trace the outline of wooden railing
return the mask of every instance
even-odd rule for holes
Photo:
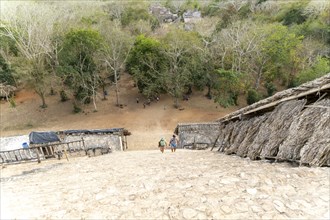
[[[1,151],[0,154],[0,162],[3,163],[15,163],[25,161],[29,161],[38,160],[38,155],[35,151],[34,149],[26,148],[21,148],[23,149],[19,149],[7,151]]]
[[[57,155],[60,160],[64,154],[68,160],[67,153],[71,155],[75,152],[84,152],[84,154],[87,154],[87,150],[85,146],[84,139],[81,140],[66,142],[51,143],[36,145],[32,145],[28,148],[24,148],[6,151],[0,151],[0,163],[19,163],[25,161],[37,161],[39,162],[48,158],[56,158]]]

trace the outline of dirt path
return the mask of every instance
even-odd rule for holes
[[[163,154],[155,150],[150,151],[140,151],[118,152],[97,157],[89,157],[71,158],[70,162],[54,160],[45,161],[40,164],[33,163],[9,166],[1,170],[1,219],[29,219],[33,218],[44,219],[79,219],[83,218],[104,219],[215,219],[281,219],[285,218],[304,219],[327,219],[329,215],[329,182],[330,174],[328,168],[291,167],[287,164],[272,164],[265,162],[249,160],[208,151],[199,151],[179,150],[175,153],[167,151]]]
[[[172,97],[162,95],[159,102],[153,101],[150,106],[143,107],[144,98],[133,85],[131,78],[126,74],[121,79],[120,84],[120,101],[123,105],[123,109],[115,106],[115,93],[113,87],[108,88],[109,93],[108,100],[104,101],[98,100],[97,105],[98,111],[93,113],[93,105],[84,106],[84,113],[72,114],[72,104],[70,100],[64,103],[59,101],[59,96],[47,96],[48,109],[39,109],[40,101],[37,95],[31,91],[21,90],[15,98],[16,102],[16,107],[12,109],[6,101],[1,101],[0,106],[0,136],[20,135],[24,135],[28,134],[32,131],[52,131],[72,129],[97,129],[123,127],[129,130],[133,134],[129,138],[129,146],[130,150],[143,149],[155,149],[157,142],[161,137],[170,138],[177,124],[184,122],[207,122],[215,120],[238,108],[236,106],[228,109],[221,108],[211,100],[205,99],[204,92],[196,91],[189,101],[182,101],[181,106],[184,110],[174,109]],[[136,103],[137,96],[140,100],[140,103]]]

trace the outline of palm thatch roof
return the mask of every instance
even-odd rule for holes
[[[225,122],[237,119],[241,119],[243,117],[260,111],[264,111],[268,109],[272,109],[279,104],[290,100],[299,99],[304,97],[313,95],[317,94],[321,91],[325,91],[330,92],[330,72],[328,74],[322,77],[310,82],[301,85],[301,86],[282,91],[277,93],[272,96],[255,103],[246,107],[229,114],[224,117],[217,120],[219,122]]]
[[[234,112],[214,122],[193,124],[178,124],[175,131],[178,135],[183,147],[197,143],[207,144],[212,149],[217,148],[219,152],[227,154],[235,154],[242,157],[248,157],[253,160],[260,159],[270,159],[278,161],[289,161],[299,163],[300,165],[319,166],[330,166],[330,72],[329,74],[310,82],[304,84],[298,87],[279,92],[272,96],[263,100]]]

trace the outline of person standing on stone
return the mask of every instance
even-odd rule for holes
[[[163,153],[165,148],[167,144],[167,143],[164,138],[161,138],[158,144],[158,146],[161,152]]]
[[[171,152],[175,152],[178,144],[178,140],[174,134],[170,140],[169,145],[171,149]]]

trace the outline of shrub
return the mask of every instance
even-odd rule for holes
[[[65,101],[69,100],[69,99],[65,91],[63,90],[60,91],[61,102],[65,102]]]
[[[326,75],[330,70],[330,63],[328,59],[326,58],[321,58],[319,57],[316,61],[314,65],[307,69],[299,73],[296,79],[298,85],[302,84],[306,82],[311,81],[322,76]]]
[[[16,107],[16,103],[13,97],[10,97],[9,100],[10,105],[13,109],[14,108]]]
[[[73,111],[74,113],[78,113],[82,111],[82,110],[75,102],[73,105]]]
[[[262,97],[256,90],[252,89],[251,88],[248,92],[247,97],[247,101],[248,105],[250,105],[262,99]]]
[[[299,2],[301,3],[293,4],[289,4],[282,9],[283,10],[279,12],[279,21],[281,21],[284,25],[288,26],[294,24],[301,24],[305,22],[308,18],[308,16],[305,12],[306,2]]]
[[[266,82],[265,84],[265,88],[266,86],[268,96],[272,96],[276,90],[276,89],[275,85],[271,82]]]

